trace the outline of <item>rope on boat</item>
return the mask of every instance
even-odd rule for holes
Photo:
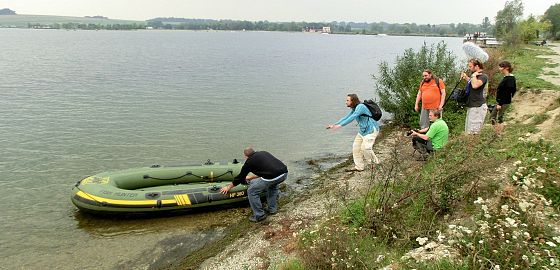
[[[204,176],[193,174],[191,171],[187,172],[183,175],[177,177],[171,178],[163,178],[153,177],[148,175],[144,175],[143,178],[146,179],[162,180],[165,181],[171,180],[175,180],[188,176],[194,176],[198,178],[205,179],[210,179],[210,177],[208,176]],[[233,175],[233,170],[229,169],[231,170],[229,170],[222,174],[214,177],[212,177],[212,179],[216,179],[221,177],[227,174],[231,174],[232,177]]]

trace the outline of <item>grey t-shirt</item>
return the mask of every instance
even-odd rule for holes
[[[483,84],[478,88],[472,88],[470,91],[466,105],[468,107],[479,107],[483,105],[485,103],[484,90],[488,80],[488,76],[485,74],[479,74],[478,76],[477,74],[477,79],[482,80]]]

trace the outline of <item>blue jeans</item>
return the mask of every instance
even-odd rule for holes
[[[283,176],[273,181],[267,181],[260,178],[256,178],[250,181],[249,180],[248,195],[249,202],[253,212],[254,216],[258,218],[264,216],[265,214],[261,201],[260,196],[261,192],[266,192],[266,198],[269,212],[277,212],[277,202],[279,194],[279,189],[278,185],[284,181],[287,177],[287,172]]]

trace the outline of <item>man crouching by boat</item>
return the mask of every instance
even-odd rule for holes
[[[265,151],[254,151],[253,147],[249,147],[244,150],[244,155],[246,160],[239,174],[234,179],[232,183],[221,188],[220,192],[225,195],[235,186],[246,181],[249,183],[248,191],[248,197],[253,213],[249,220],[253,222],[259,222],[267,218],[267,214],[273,215],[277,213],[277,204],[279,192],[279,184],[286,180],[288,173],[287,166],[271,154]],[[260,197],[261,192],[266,192],[266,197],[268,209],[263,209]],[[252,176],[248,176],[249,173],[255,174]]]

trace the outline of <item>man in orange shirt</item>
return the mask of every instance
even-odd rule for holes
[[[418,112],[419,110],[419,102],[421,101],[422,104],[420,118],[420,129],[424,129],[428,128],[430,124],[429,115],[429,110],[442,110],[445,100],[446,94],[445,89],[445,85],[442,80],[437,79],[432,73],[431,69],[425,69],[422,74],[423,79],[420,85],[415,104],[415,111]],[[439,88],[437,84],[437,83],[439,83]]]

